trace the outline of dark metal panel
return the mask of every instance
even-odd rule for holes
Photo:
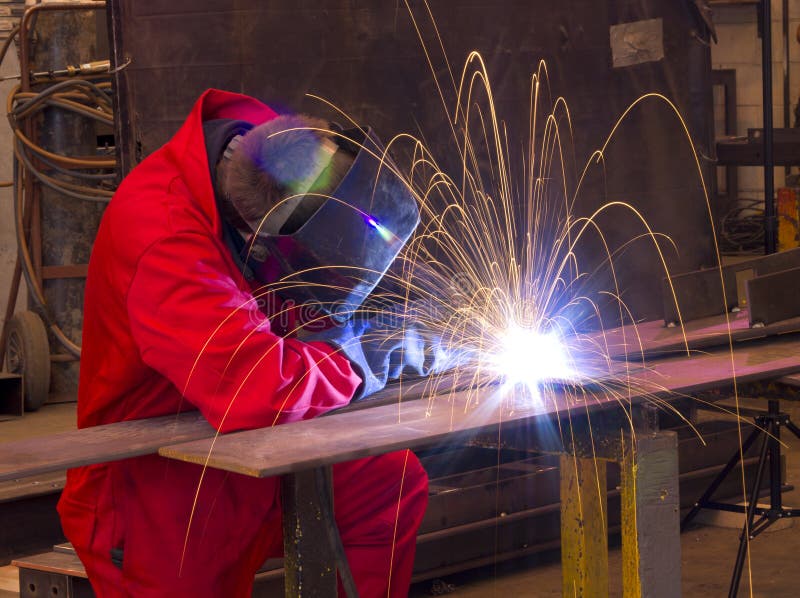
[[[778,253],[739,262],[722,268],[710,268],[682,274],[662,280],[662,295],[664,307],[664,320],[666,324],[677,323],[681,318],[684,322],[715,315],[722,314],[736,306],[744,307],[746,296],[739,296],[738,278],[743,277],[745,285],[749,279],[796,268],[800,262],[800,247]],[[756,300],[760,301],[764,297],[760,295]],[[752,306],[748,299],[747,305]],[[771,318],[770,323],[777,319]],[[751,322],[757,321],[751,317]],[[792,302],[790,296],[787,301]]]
[[[60,496],[60,490],[51,490],[51,493],[34,496],[24,496],[0,502],[0,566],[8,564],[13,558],[23,554],[29,554],[48,549],[56,542],[63,542],[64,538],[56,505]]]
[[[6,418],[3,416],[22,416],[24,412],[23,383],[21,375],[2,372],[0,375],[0,421]]]
[[[343,119],[304,94],[311,92],[330,99],[362,123],[371,125],[385,139],[400,131],[421,131],[444,167],[453,170],[450,129],[415,28],[403,3],[344,0],[298,2],[110,0],[115,62],[132,61],[117,77],[120,121],[118,136],[124,173],[167,140],[179,125],[199,93],[210,86],[248,93],[280,108],[303,111]],[[711,154],[711,74],[707,31],[692,2],[667,0],[566,0],[562,2],[463,0],[456,3],[435,0],[430,3],[447,57],[457,73],[470,50],[477,49],[485,56],[500,117],[506,121],[514,154],[527,137],[530,77],[540,59],[547,60],[554,98],[563,94],[570,104],[576,164],[569,158],[570,177],[575,178],[592,151],[602,145],[618,116],[642,93],[654,91],[670,97],[681,110],[702,156]],[[605,167],[593,168],[576,203],[575,214],[583,217],[608,200],[633,202],[658,232],[671,236],[679,251],[662,242],[671,270],[681,272],[713,264],[711,228],[694,161],[682,130],[669,106],[649,99],[636,109],[607,149]],[[615,259],[620,292],[637,318],[658,318],[658,282],[664,275],[652,242],[644,239],[625,245],[644,230],[636,215],[615,209],[597,219],[613,252],[622,251]],[[609,26],[648,19],[662,19],[665,59],[613,68]],[[436,35],[421,1],[410,2],[451,111],[454,95]],[[593,271],[604,256],[599,238],[587,238],[578,249],[585,271]],[[590,280],[591,289],[615,290],[607,269]],[[612,304],[606,308],[607,324],[620,318]]]
[[[764,162],[763,129],[748,129],[748,137],[744,139],[738,139],[720,140],[716,145],[719,164],[745,166],[743,165],[761,166]],[[774,165],[794,166],[800,162],[800,131],[793,128],[775,128],[774,133]]]
[[[778,321],[786,320],[800,315],[800,297],[798,297],[798,288],[800,288],[800,266],[785,270],[756,277],[746,282],[746,290],[750,316],[750,324],[766,325]]]

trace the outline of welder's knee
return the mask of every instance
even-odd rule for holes
[[[428,483],[427,475],[416,456],[409,451],[400,451],[342,464],[334,467],[334,495],[336,518],[344,543],[369,544],[390,544],[398,539],[399,535],[415,534],[426,508]]]

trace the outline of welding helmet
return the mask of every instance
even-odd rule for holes
[[[243,250],[247,265],[259,281],[266,283],[281,281],[276,290],[283,299],[312,305],[338,320],[347,320],[374,289],[416,228],[420,218],[417,203],[406,182],[401,179],[378,137],[369,129],[342,130],[332,127],[333,134],[322,137],[315,133],[313,147],[314,159],[277,202],[260,218],[244,218],[250,235]],[[344,156],[347,167],[334,181],[319,181],[320,177],[331,176],[326,166]],[[262,168],[269,169],[270,156],[262,154]]]

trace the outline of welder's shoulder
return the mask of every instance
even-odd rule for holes
[[[203,235],[213,235],[213,222],[207,207],[202,206],[197,198],[193,197],[178,171],[161,161],[148,159],[135,168],[122,182],[106,211],[98,238],[106,237],[113,245],[117,254],[123,252],[133,256],[141,255],[152,244],[178,233],[195,233]]]

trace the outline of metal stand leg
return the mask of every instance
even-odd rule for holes
[[[764,438],[763,438],[758,465],[757,471],[749,498],[744,526],[741,533],[738,551],[731,582],[729,593],[729,598],[733,598],[737,595],[744,563],[749,545],[755,513],[757,507],[759,492],[763,478],[769,445],[770,435],[774,429],[771,423]]]
[[[606,461],[617,461],[621,467],[621,509],[623,565],[623,592],[626,598],[669,598],[680,595],[680,534],[677,437],[674,431],[657,432],[657,413],[648,413],[635,411],[632,415],[607,414],[591,424],[606,432],[589,434],[585,424],[573,427],[560,457],[561,491],[562,595],[566,597],[601,598],[608,595],[608,574]],[[631,418],[635,426],[635,433],[630,430]]]
[[[682,526],[684,529],[701,509],[721,510],[744,514],[745,518],[729,590],[729,598],[733,598],[737,596],[749,546],[749,542],[780,518],[800,516],[800,510],[787,508],[782,505],[782,482],[780,454],[780,430],[782,425],[800,439],[800,429],[789,419],[788,415],[781,413],[779,400],[770,398],[768,402],[767,414],[755,418],[756,429],[748,436],[741,449],[736,452],[684,519]],[[736,465],[740,462],[740,457],[746,453],[761,434],[762,436],[755,478],[748,494],[746,506],[712,501],[712,497],[714,493]],[[770,504],[766,507],[758,507],[758,499],[767,470],[769,477]]]
[[[333,514],[332,485],[332,470],[330,466],[283,476],[282,484],[283,529],[284,539],[285,597],[290,598],[335,598],[337,594],[337,570],[348,598],[357,598],[358,594],[347,561]]]
[[[681,531],[684,531],[698,513],[709,504],[710,499],[732,470],[740,461],[741,456],[747,452],[758,437],[761,432],[759,429],[754,429],[742,445],[741,450],[735,452],[725,466],[715,478],[701,497],[687,514],[681,524]]]

